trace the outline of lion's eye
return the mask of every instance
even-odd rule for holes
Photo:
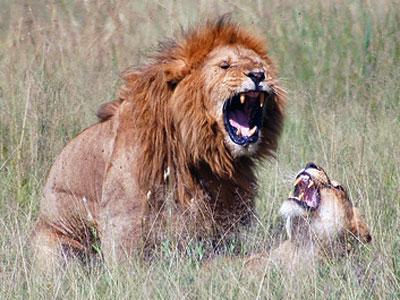
[[[227,69],[231,66],[230,65],[227,61],[225,61],[221,63],[220,66],[222,69]]]

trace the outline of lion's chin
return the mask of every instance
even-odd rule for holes
[[[258,140],[258,142],[246,145],[247,146],[242,146],[232,142],[231,138],[227,135],[225,138],[225,143],[230,151],[231,154],[233,158],[237,158],[243,156],[250,156],[255,155],[259,147],[259,142],[261,138],[261,132],[260,132]]]

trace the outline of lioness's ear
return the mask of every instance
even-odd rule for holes
[[[164,78],[170,88],[174,89],[179,82],[189,73],[189,69],[185,61],[181,59],[177,59],[170,62],[165,63],[163,66]]]
[[[350,232],[352,233],[357,237],[363,242],[367,243],[371,242],[372,238],[367,224],[357,208],[353,207],[353,217],[351,221],[350,228]]]
[[[343,192],[347,193],[346,190],[341,184],[334,180],[331,180],[331,185],[335,188]]]

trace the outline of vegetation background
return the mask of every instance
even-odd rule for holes
[[[0,299],[110,298],[115,299],[157,298],[221,298],[225,299],[292,298],[356,299],[375,298],[399,299],[400,295],[400,179],[400,4],[397,0],[363,1],[359,0],[261,1],[185,1],[181,0],[131,1],[87,1],[0,0]],[[287,117],[276,160],[265,162],[259,169],[261,188],[257,203],[259,215],[257,224],[245,238],[249,248],[270,244],[271,236],[281,223],[277,213],[281,201],[287,196],[294,174],[310,160],[323,166],[331,176],[347,186],[353,201],[362,208],[371,227],[374,239],[371,245],[361,245],[354,254],[337,261],[327,261],[310,274],[289,277],[277,271],[242,275],[240,264],[228,260],[204,270],[199,263],[199,255],[183,256],[167,245],[153,263],[145,264],[138,259],[119,269],[96,268],[90,272],[76,264],[45,280],[29,269],[28,238],[36,216],[42,187],[50,166],[65,143],[96,119],[94,113],[101,103],[113,99],[119,85],[119,73],[129,66],[143,63],[160,40],[190,26],[226,12],[232,13],[233,20],[267,37],[271,55],[280,69],[281,80],[289,93]]]

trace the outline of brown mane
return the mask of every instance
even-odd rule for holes
[[[196,168],[205,163],[218,178],[228,179],[240,184],[244,177],[254,178],[250,170],[254,163],[253,159],[245,158],[234,161],[224,145],[222,134],[216,130],[215,122],[205,114],[202,99],[208,96],[203,92],[201,79],[196,76],[197,70],[204,62],[208,54],[217,47],[228,45],[242,45],[254,51],[267,62],[273,79],[269,83],[275,91],[275,105],[271,105],[263,132],[268,138],[263,140],[260,150],[256,155],[256,159],[272,155],[277,146],[277,139],[281,130],[285,101],[284,96],[285,92],[280,88],[275,77],[275,68],[267,54],[264,39],[255,36],[223,18],[216,22],[209,22],[203,27],[186,32],[180,38],[163,43],[151,62],[141,68],[125,71],[122,76],[124,83],[120,89],[118,99],[102,106],[97,114],[102,121],[109,119],[123,102],[134,102],[133,108],[128,114],[120,113],[134,120],[135,132],[142,142],[140,163],[137,167],[140,175],[142,187],[148,190],[163,184],[163,173],[168,167],[178,190],[179,202],[184,203],[195,197],[197,183],[194,174]],[[186,79],[191,81],[191,88],[182,95],[174,95],[174,104],[171,100],[175,87]],[[249,184],[246,179],[242,187],[246,190],[252,190],[255,184]],[[179,106],[179,110],[174,111],[174,120],[171,120],[170,106]],[[185,137],[179,136],[178,131],[187,133]],[[180,125],[180,129],[176,128],[176,120]]]

